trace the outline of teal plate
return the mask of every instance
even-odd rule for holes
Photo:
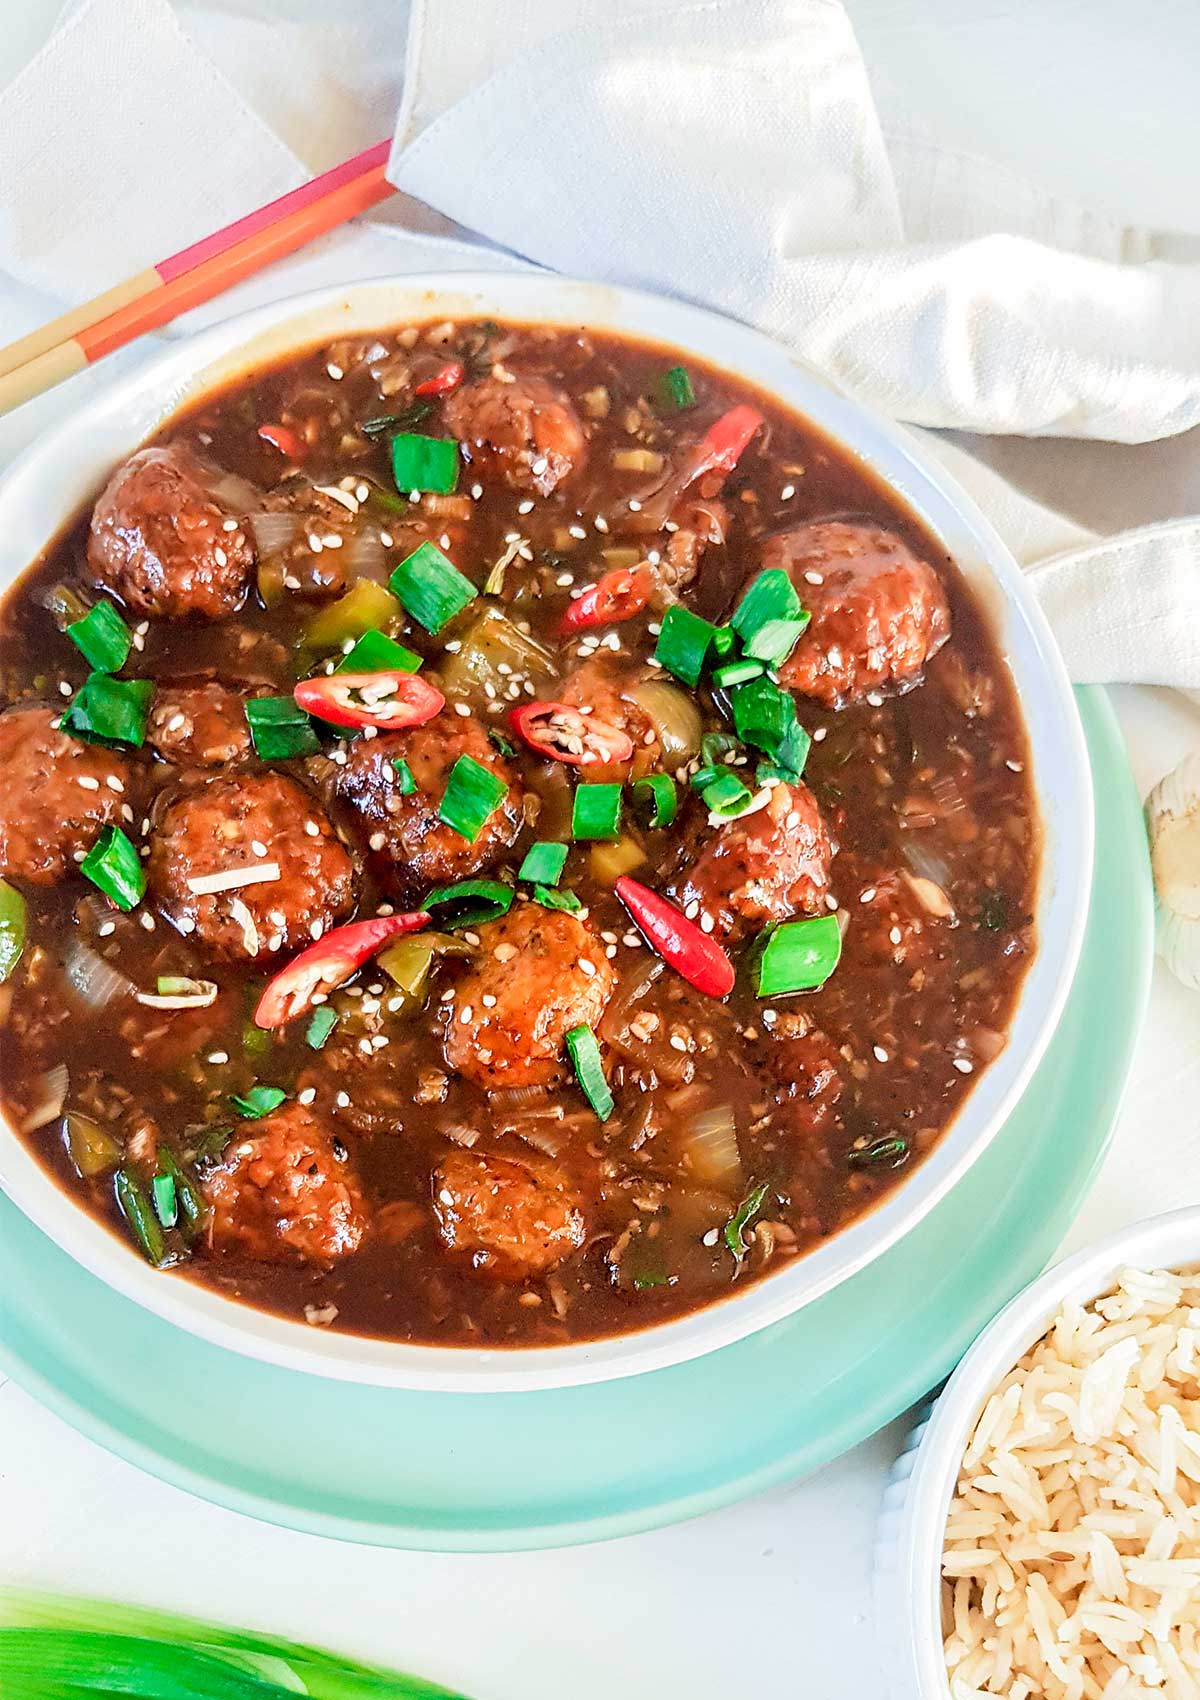
[[[953,1192],[897,1245],[861,1273],[790,1319],[708,1357],[642,1377],[560,1391],[491,1396],[408,1393],[323,1380],[255,1363],[176,1331],[90,1277],[0,1197],[0,1364],[36,1398],[103,1446],[179,1487],[244,1513],[309,1532],[380,1545],[449,1550],[496,1550],[553,1546],[626,1534],[701,1513],[818,1468],[871,1434],[944,1377],[987,1321],[1044,1265],[1063,1236],[1106,1148],[1124,1087],[1148,987],[1152,955],[1151,892],[1142,817],[1112,710],[1101,691],[1079,692],[1097,790],[1097,858],[1089,925],[1080,970],[1058,1033],[1016,1112]]]

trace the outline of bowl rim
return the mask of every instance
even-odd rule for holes
[[[778,1273],[702,1309],[648,1328],[562,1347],[477,1349],[406,1344],[321,1329],[263,1312],[183,1279],[166,1280],[71,1200],[0,1120],[0,1185],[34,1223],[99,1278],[160,1316],[220,1346],[290,1368],[334,1378],[432,1391],[507,1392],[592,1383],[681,1363],[765,1328],[851,1276],[892,1244],[941,1199],[993,1136],[1027,1084],[1060,1018],[1082,943],[1092,876],[1094,816],[1090,767],[1081,723],[1060,653],[1025,576],[974,502],[910,434],[849,399],[765,334],[711,311],[644,292],[538,272],[402,274],[315,289],[225,318],[121,376],[32,443],[0,478],[0,516],[16,508],[13,582],[120,456],[129,453],[184,403],[261,365],[351,331],[446,317],[491,316],[518,323],[584,324],[689,353],[762,389],[807,419],[914,510],[994,607],[990,609],[1020,697],[1044,832],[1038,900],[1039,943],[1014,1007],[1008,1048],[985,1070],[932,1151],[880,1204]],[[52,493],[52,524],[20,511],[21,501],[39,503],[39,483]],[[102,470],[91,477],[81,471],[99,455]]]
[[[952,1700],[943,1653],[940,1607],[940,1579],[945,1525],[960,1466],[972,1428],[997,1385],[1042,1335],[1067,1300],[1087,1303],[1109,1291],[1123,1267],[1171,1270],[1200,1265],[1200,1204],[1143,1218],[1113,1231],[1057,1263],[1015,1295],[982,1332],[959,1363],[923,1421],[905,1491],[904,1508],[898,1529],[888,1544],[896,1546],[891,1610],[903,1600],[906,1615],[900,1628],[917,1692],[931,1700]]]

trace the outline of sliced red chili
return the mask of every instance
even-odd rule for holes
[[[443,694],[418,674],[397,669],[364,673],[337,673],[310,678],[297,684],[293,693],[297,704],[308,713],[334,725],[400,730],[418,726],[435,717],[446,706]]]
[[[756,432],[765,422],[760,412],[745,404],[739,404],[716,420],[696,446],[688,468],[685,487],[708,472],[719,471],[727,474],[733,471],[742,453]]]
[[[444,395],[456,388],[462,381],[465,374],[463,364],[456,362],[448,362],[429,378],[415,386],[414,394],[418,396]]]
[[[307,455],[308,445],[299,434],[287,426],[280,423],[267,423],[258,427],[258,436],[273,446],[288,459],[297,462],[303,461]]]
[[[630,619],[646,607],[653,587],[653,579],[650,567],[644,563],[631,568],[613,569],[568,606],[562,620],[563,630],[577,630],[601,624],[616,623]]]
[[[698,990],[715,998],[724,998],[732,991],[736,977],[732,962],[723,948],[666,899],[628,876],[623,876],[615,882],[614,891],[650,945],[669,965]]]
[[[254,1023],[262,1029],[276,1029],[312,1007],[314,999],[337,987],[393,937],[423,928],[431,918],[425,911],[377,917],[336,928],[304,950],[272,978],[265,989],[255,1010]]]
[[[633,740],[623,731],[594,715],[559,702],[532,702],[510,710],[509,723],[519,737],[540,755],[572,765],[619,764],[630,760],[634,752]]]

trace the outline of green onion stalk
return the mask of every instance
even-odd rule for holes
[[[298,1695],[323,1700],[466,1700],[463,1695],[420,1677],[345,1658],[318,1647],[168,1613],[102,1601],[72,1598],[16,1589],[0,1589],[0,1695],[9,1700],[113,1700],[119,1695],[149,1700],[292,1700]]]

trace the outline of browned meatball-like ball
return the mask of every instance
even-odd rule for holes
[[[457,1149],[446,1155],[433,1177],[434,1207],[443,1241],[449,1249],[470,1254],[474,1269],[502,1280],[517,1281],[545,1275],[584,1243],[585,1223],[582,1198],[562,1166],[533,1152],[516,1159]]]
[[[245,600],[255,559],[254,550],[243,526],[230,523],[237,518],[213,493],[219,474],[182,444],[140,449],[117,470],[95,504],[87,546],[87,578],[92,587],[113,593],[136,616],[180,618],[190,615],[216,620],[236,612]]]
[[[718,931],[730,938],[797,914],[824,910],[834,848],[814,797],[805,785],[776,785],[765,808],[733,820],[715,831],[686,872],[675,883],[670,893],[690,917],[710,917]]]
[[[616,976],[602,944],[585,924],[571,914],[522,901],[503,918],[480,929],[481,947],[476,960],[455,986],[453,998],[446,1003],[445,1060],[450,1067],[485,1089],[550,1085],[566,1073],[565,1035],[575,1026],[597,1026],[613,990]]]
[[[260,1120],[248,1122],[238,1128],[218,1165],[206,1174],[201,1184],[210,1212],[206,1229],[210,1246],[215,1252],[273,1263],[301,1261],[327,1266],[358,1249],[368,1224],[361,1184],[344,1150],[323,1122],[301,1106],[293,1103]]]
[[[77,740],[58,729],[59,712],[44,706],[13,707],[0,716],[0,874],[47,885],[62,880],[91,848],[106,825],[118,823],[131,786],[131,768],[120,754]]]
[[[872,522],[822,521],[767,539],[761,554],[762,567],[786,570],[813,619],[779,673],[787,687],[834,707],[879,688],[911,686],[950,635],[950,611],[945,591],[934,570],[893,533]]]
[[[166,917],[184,933],[194,933],[204,948],[219,959],[243,960],[304,948],[350,910],[354,900],[354,871],[351,859],[319,806],[297,783],[276,772],[215,777],[171,801],[154,827],[148,871],[150,893]],[[209,892],[194,890],[190,881],[216,875],[253,873],[264,867],[279,875]]]
[[[465,455],[473,468],[486,478],[498,477],[514,488],[532,490],[547,496],[583,463],[587,443],[581,423],[567,398],[543,380],[531,377],[514,377],[507,381],[493,375],[463,386],[446,400],[443,417],[447,429],[463,443]]]
[[[357,740],[348,751],[345,764],[332,770],[330,782],[335,797],[353,808],[362,840],[374,855],[382,873],[400,890],[412,896],[431,885],[468,878],[494,862],[512,846],[523,827],[522,789],[515,770],[500,756],[477,720],[447,711],[413,731]],[[466,755],[501,779],[509,788],[472,841],[439,818],[439,810],[452,769]],[[406,761],[416,788],[404,795],[396,760]]]
[[[162,687],[155,696],[147,727],[147,740],[165,760],[182,767],[221,767],[247,757],[252,750],[243,694],[217,681]]]

